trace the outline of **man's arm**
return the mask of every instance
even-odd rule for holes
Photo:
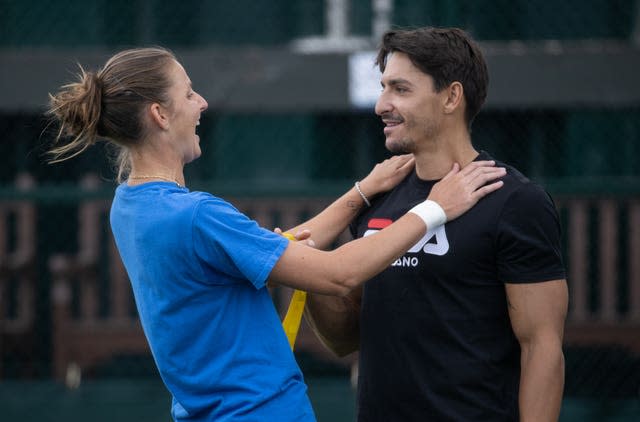
[[[562,350],[563,333],[568,304],[568,288],[565,280],[554,280],[546,282],[518,284],[506,284],[506,291],[512,328],[521,346],[521,373],[519,397],[520,417],[521,422],[533,421],[537,422],[558,421],[564,385],[564,358]]]
[[[345,356],[359,349],[359,328],[360,308],[362,293],[362,286],[352,290],[347,296],[341,297],[314,294],[308,296],[304,314],[309,324],[315,333],[325,346],[339,357]]]

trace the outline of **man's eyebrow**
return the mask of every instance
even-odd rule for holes
[[[387,85],[392,86],[400,85],[401,84],[408,85],[412,86],[413,84],[409,81],[405,79],[401,78],[395,78],[387,81],[381,80],[381,85],[383,86]]]

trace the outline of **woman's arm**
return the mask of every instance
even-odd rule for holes
[[[394,223],[376,234],[350,242],[333,251],[326,252],[291,242],[272,270],[269,280],[295,288],[317,293],[343,296],[362,283],[383,270],[412,246],[426,233],[427,225],[424,219],[414,212],[409,212]],[[433,187],[428,199],[439,204],[448,220],[452,220],[468,210],[481,198],[502,186],[502,182],[487,183],[504,175],[505,169],[494,167],[494,162],[473,162],[461,171],[456,163],[450,173]]]
[[[309,230],[312,234],[312,239],[317,249],[325,249],[331,245],[366,204],[356,188],[353,187],[316,216],[305,222],[286,231],[295,234],[303,230]],[[360,188],[364,195],[369,199],[380,193],[390,190],[403,180],[413,168],[415,162],[412,154],[394,156],[376,165],[368,175],[360,181]]]

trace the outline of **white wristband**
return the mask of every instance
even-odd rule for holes
[[[428,230],[433,229],[446,223],[447,219],[446,215],[442,207],[434,201],[430,200],[426,200],[423,202],[418,204],[407,212],[413,213],[420,217],[426,225]]]

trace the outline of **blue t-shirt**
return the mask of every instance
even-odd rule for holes
[[[153,182],[135,186],[121,185],[117,188],[111,211],[111,225],[118,249],[131,281],[141,322],[162,379],[173,396],[172,414],[176,421],[315,421],[302,375],[291,352],[265,283],[273,267],[287,246],[288,240],[259,226],[228,203],[207,193],[190,191],[167,182]]]

